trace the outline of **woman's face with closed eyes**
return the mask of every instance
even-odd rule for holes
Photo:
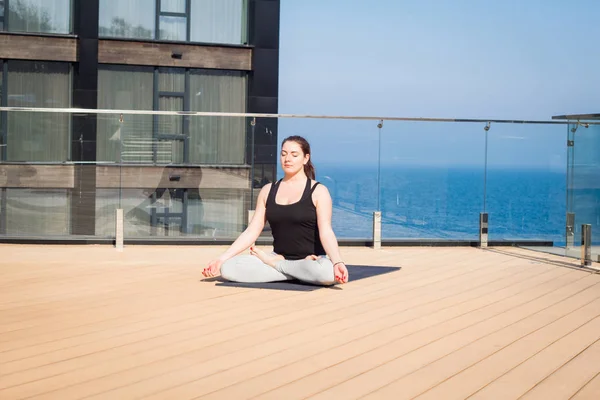
[[[304,165],[309,161],[309,155],[305,155],[302,150],[301,146],[297,143],[293,141],[286,141],[283,145],[281,150],[280,159],[281,165],[283,170],[285,174],[290,175],[294,175],[304,168]]]

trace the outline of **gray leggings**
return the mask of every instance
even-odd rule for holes
[[[225,262],[221,267],[221,275],[224,279],[235,282],[252,283],[274,282],[295,279],[312,284],[328,286],[335,284],[334,278],[333,265],[329,258],[325,257],[321,257],[316,260],[300,260],[294,261],[286,260],[278,261],[275,268],[263,263],[260,259],[252,255],[240,255],[232,258]]]

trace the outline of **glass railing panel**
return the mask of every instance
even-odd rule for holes
[[[566,209],[566,190],[567,138],[565,125],[553,124],[534,124],[492,123],[488,132],[487,183],[486,210],[489,215],[489,240],[545,242],[545,244],[564,245]]]
[[[93,196],[95,200],[94,208],[94,235],[99,238],[116,238],[116,228],[117,210],[122,208],[122,191],[121,187],[122,179],[119,152],[122,146],[121,141],[122,125],[124,121],[122,114],[96,114],[93,121],[88,121],[96,126],[96,139],[94,143],[73,143],[80,146],[82,152],[88,150],[94,152],[97,161],[94,167],[94,192]],[[82,210],[82,215],[89,213],[90,205],[86,205]]]
[[[118,190],[106,194],[97,185],[98,177],[104,168],[109,168],[117,171],[114,175],[118,176],[118,166],[113,160],[96,160],[96,144],[95,129],[105,121],[119,122],[119,115],[88,113],[16,111],[3,111],[2,138],[0,169],[0,236],[10,237],[73,238],[81,237],[114,238],[116,209],[118,205]]]
[[[70,232],[69,208],[71,191],[73,187],[74,167],[67,164],[69,159],[69,137],[70,123],[69,114],[28,112],[6,112],[2,113],[2,139],[0,173],[0,236],[27,237],[67,236]]]
[[[424,239],[430,241],[459,240],[478,240],[479,215],[483,207],[484,165],[484,123],[425,122],[383,121],[381,151],[381,172],[380,199],[382,218],[382,240]]]
[[[332,225],[338,239],[352,239],[369,240],[373,237],[372,224],[373,213],[377,207],[376,197],[377,187],[378,147],[378,120],[287,118],[279,118],[277,147],[272,148],[279,154],[283,140],[289,136],[298,135],[304,137],[311,145],[312,160],[316,170],[316,180],[326,186],[331,195],[333,204]],[[277,179],[282,178],[284,174],[278,161]]]
[[[600,125],[591,125],[572,122],[569,126],[569,158],[567,174],[567,194],[568,212],[572,215],[574,222],[573,242],[572,246],[576,249],[581,245],[581,232],[583,223],[591,225],[592,235],[592,253],[596,255],[600,253],[600,154]]]
[[[250,165],[246,153],[251,127],[248,117],[240,117],[163,114],[145,115],[124,114],[121,126],[121,148],[118,154],[121,167],[121,182],[108,182],[121,190],[121,204],[124,215],[124,234],[126,239],[140,239],[191,238],[211,240],[221,239],[228,240],[235,239],[247,225],[250,184]]]
[[[70,202],[70,191],[66,189],[36,188],[4,188],[2,195],[3,199],[2,204],[3,224],[4,230],[2,234],[8,236],[22,236],[37,237],[56,236],[63,237],[70,234],[69,208]]]
[[[3,126],[4,147],[3,152],[3,161],[15,163],[61,163],[71,161],[71,146],[72,114],[64,112],[7,111],[3,113],[7,119]]]

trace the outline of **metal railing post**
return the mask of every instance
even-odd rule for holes
[[[591,257],[591,239],[592,233],[591,228],[591,224],[582,224],[581,243],[581,266],[589,266],[592,264]]]
[[[575,222],[575,214],[573,213],[567,212],[566,217],[566,248],[568,249],[573,247],[574,245],[574,238],[575,234],[574,230]]]
[[[487,248],[488,246],[488,214],[486,213],[480,213],[479,222],[479,239],[480,247],[483,248]]]

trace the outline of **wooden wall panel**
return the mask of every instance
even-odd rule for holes
[[[7,59],[36,60],[74,62],[78,61],[77,50],[77,39],[68,37],[54,37],[11,34],[0,34],[0,59]]]
[[[74,165],[15,165],[5,164],[0,166],[0,187],[21,188],[74,188]]]
[[[114,40],[99,40],[98,60],[99,64],[119,64],[198,68],[241,70],[248,71],[252,69],[252,48],[205,46],[182,44],[157,43]],[[173,53],[181,53],[181,59],[173,58]]]
[[[249,170],[245,168],[225,168],[203,167],[187,168],[183,167],[173,168],[168,168],[149,166],[125,166],[121,168],[110,166],[98,166],[96,170],[96,184],[98,188],[116,188],[120,185],[124,188],[198,188],[203,189],[212,188],[250,189]],[[179,176],[179,180],[172,180],[174,176]]]
[[[244,189],[250,189],[249,172],[248,168],[234,168],[230,167],[218,168],[214,167],[192,168],[179,167],[175,168],[167,168],[151,166],[125,166],[121,168],[113,166],[104,166],[100,165],[96,167],[96,188],[117,188],[121,185],[125,188],[211,188]],[[1,164],[0,169],[0,187],[23,188],[73,188],[75,179],[75,165],[23,165]],[[86,168],[94,168],[94,166],[82,166]],[[172,179],[179,176],[178,180]]]

